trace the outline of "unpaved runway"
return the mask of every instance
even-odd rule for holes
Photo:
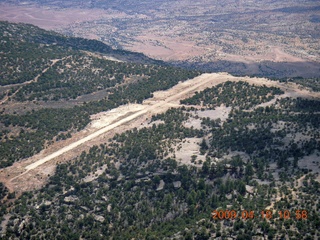
[[[217,76],[210,74],[204,74],[200,76],[186,82],[184,82],[170,90],[169,89],[170,96],[165,99],[161,101],[155,102],[153,105],[147,106],[143,109],[138,111],[127,117],[123,118],[119,120],[115,123],[108,125],[85,137],[41,159],[25,167],[27,171],[34,169],[39,166],[77,147],[105,133],[119,126],[127,123],[145,114],[150,113],[152,114],[158,112],[159,109],[164,110],[163,108],[168,109],[171,105],[166,103],[173,101],[178,101],[184,97],[187,94],[194,91],[200,87],[205,85],[209,82],[216,78]],[[176,93],[174,88],[184,87],[185,85],[185,89],[177,93]]]
[[[51,160],[79,146],[84,143],[93,139],[101,135],[102,134],[107,132],[116,127],[126,123],[146,113],[146,110],[141,110],[113,124],[107,126],[93,133],[88,136],[65,147],[55,152],[40,160],[25,167],[25,169],[30,170],[35,168],[46,162]]]
[[[195,78],[178,84],[172,88],[166,91],[162,91],[155,93],[155,98],[147,100],[148,105],[144,104],[145,106],[140,110],[131,114],[131,115],[121,119],[114,123],[106,126],[87,136],[45,157],[25,167],[27,171],[34,169],[42,164],[51,160],[93,139],[119,126],[127,123],[145,114],[154,114],[159,112],[159,109],[162,112],[168,109],[172,106],[171,102],[176,102],[184,98],[188,95],[193,93],[197,90],[201,90],[207,87],[219,84],[228,80],[235,81],[244,80],[252,84],[262,84],[271,85],[279,87],[283,89],[284,87],[283,85],[276,82],[265,79],[249,78],[240,78],[236,77],[226,74],[220,74],[215,73],[211,74],[203,74]]]
[[[48,154],[40,153],[28,159],[16,163],[12,166],[4,169],[0,169],[0,179],[4,179],[5,185],[11,186],[13,191],[22,192],[37,188],[46,182],[49,174],[53,174],[57,160],[67,161],[79,155],[81,148],[85,149],[92,145],[98,144],[102,141],[101,136],[107,133],[121,133],[127,129],[138,127],[149,117],[155,114],[162,113],[172,107],[179,107],[179,101],[193,95],[196,91],[200,91],[227,81],[245,81],[251,84],[280,87],[288,95],[294,97],[312,97],[320,98],[320,92],[309,92],[306,90],[302,90],[294,84],[285,84],[273,81],[263,78],[235,77],[226,73],[213,73],[211,74],[203,74],[197,77],[178,84],[168,90],[164,91],[155,92],[153,98],[147,99],[141,105],[137,104],[124,106],[111,110],[108,114],[100,113],[97,119],[92,122],[82,131],[77,133],[71,138],[65,141],[54,144],[47,149]],[[100,124],[92,124],[97,120]],[[118,117],[111,113],[114,111]],[[63,147],[63,142],[67,145]],[[46,162],[46,166],[41,166]],[[119,126],[125,126],[120,129]]]

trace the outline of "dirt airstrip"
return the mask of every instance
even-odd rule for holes
[[[276,86],[282,89],[286,93],[278,97],[294,96],[295,97],[302,96],[300,97],[320,98],[320,93],[309,92],[306,90],[301,90],[296,84],[285,84],[263,78],[235,77],[226,73],[213,73],[211,74],[203,74],[193,79],[178,84],[172,88],[166,91],[155,92],[154,97],[146,100],[141,104],[132,104],[119,107],[110,111],[97,114],[91,116],[91,121],[85,129],[75,134],[67,140],[56,142],[37,154],[30,158],[14,163],[14,165],[0,170],[0,182],[3,182],[11,192],[14,191],[19,193],[39,188],[44,185],[49,176],[53,174],[57,163],[69,161],[80,155],[82,151],[88,150],[91,146],[106,142],[111,137],[115,134],[146,124],[152,115],[164,112],[170,108],[180,106],[180,100],[191,96],[197,91],[200,91],[205,89],[227,81],[245,81],[252,84],[271,86]]]

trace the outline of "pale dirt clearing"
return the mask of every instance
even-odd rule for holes
[[[191,58],[203,55],[207,52],[207,47],[201,47],[197,46],[194,42],[189,41],[177,36],[173,37],[168,37],[168,31],[166,31],[166,36],[160,36],[156,34],[148,32],[138,36],[136,38],[137,41],[133,44],[127,44],[126,47],[130,50],[136,52],[142,52],[151,57],[157,59],[168,61],[187,60]]]
[[[205,161],[205,157],[204,155],[200,155],[200,145],[199,145],[202,140],[201,138],[186,138],[185,140],[177,144],[175,150],[175,154],[176,158],[179,163],[189,165],[201,166],[203,165],[198,165],[191,162],[192,158],[192,154],[197,156],[196,161],[197,162],[200,160]]]
[[[123,132],[127,130],[147,124],[152,115],[165,112],[168,108],[181,106],[180,100],[190,97],[197,91],[201,91],[208,87],[212,87],[218,84],[228,81],[245,81],[256,85],[277,86],[284,90],[306,97],[320,97],[320,93],[309,92],[306,90],[300,90],[296,85],[280,83],[263,78],[235,77],[226,73],[213,73],[211,74],[203,74],[195,78],[179,83],[167,91],[163,91],[155,92],[153,98],[145,100],[142,104],[132,104],[91,116],[93,121],[83,130],[74,134],[72,138],[62,141],[56,142],[38,154],[28,159],[23,160],[14,164],[13,166],[0,170],[0,179],[13,191],[20,192],[42,187],[49,175],[54,173],[56,163],[70,161],[83,152],[81,151],[87,150],[92,146],[104,143],[115,134]],[[188,157],[180,155],[180,158],[187,163],[190,163],[190,156],[194,153],[198,154],[199,148],[198,142],[193,141],[182,148],[193,152],[187,153]],[[228,109],[221,108],[217,108],[215,112],[202,113],[210,117],[214,118],[218,116],[221,118],[226,118],[228,113]]]
[[[88,126],[89,128],[98,129],[99,129],[114,122],[118,119],[125,116],[125,115],[129,113],[133,113],[144,109],[146,108],[146,106],[139,104],[130,104],[122,106],[111,110],[110,111],[102,112],[90,116],[91,122]]]
[[[50,8],[51,7],[40,8],[36,5],[32,5],[24,6],[15,4],[1,3],[0,6],[0,19],[4,21],[14,22],[18,23],[20,22],[32,24],[48,30],[60,29],[67,26],[71,24],[75,24],[79,22],[89,21],[96,20],[102,18],[106,18],[110,17],[107,11],[96,9],[58,9],[54,7]]]
[[[144,110],[141,110],[127,117],[120,120],[115,123],[108,125],[107,126],[102,128],[86,137],[82,138],[82,139],[71,144],[67,146],[40,160],[25,167],[26,170],[28,171],[37,167],[48,161],[57,157],[75,148],[92,139],[97,137],[102,134],[109,131],[114,128],[130,121],[146,113],[148,111]]]
[[[0,237],[2,233],[3,234],[4,234],[6,233],[7,225],[10,219],[11,215],[12,214],[7,213],[9,214],[7,214],[3,216],[4,220],[1,222],[0,226],[2,230],[0,232]]]
[[[231,110],[231,107],[219,106],[221,107],[217,107],[213,110],[197,111],[197,115],[202,118],[206,118],[208,117],[212,120],[216,120],[220,118],[221,121],[225,121],[228,117]]]
[[[198,116],[200,118],[191,117],[186,121],[183,122],[183,125],[188,128],[201,129],[202,129],[201,122],[202,122],[201,118],[209,118],[212,120],[220,119],[222,122],[226,120],[231,110],[231,107],[219,106],[221,107],[216,107],[215,110],[203,110],[191,111],[190,114],[191,112],[194,116]],[[188,107],[190,106],[185,106]]]
[[[106,164],[102,166],[94,172],[87,176],[83,179],[82,178],[83,182],[90,182],[96,179],[102,174],[104,173],[107,168],[108,168]]]
[[[185,121],[182,123],[184,127],[188,128],[192,128],[200,130],[201,128],[202,130],[202,128],[201,124],[202,120],[198,118],[198,119],[190,117],[189,117],[187,121]]]
[[[316,152],[308,156],[306,156],[299,160],[298,163],[299,168],[303,169],[307,169],[312,170],[312,173],[316,173],[320,174],[320,152],[318,151],[316,151]]]
[[[117,62],[125,62],[123,61],[118,59],[111,56],[103,56],[104,59]]]
[[[299,63],[304,61],[305,60],[300,57],[298,57],[285,52],[283,48],[278,46],[269,46],[269,48],[262,52],[250,55],[249,54],[243,55],[230,54],[222,53],[222,59],[233,61],[234,59],[238,59],[238,61],[249,64],[255,62],[267,61],[278,62],[295,62]],[[266,46],[260,46],[263,48]]]

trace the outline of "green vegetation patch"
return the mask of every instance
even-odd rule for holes
[[[21,101],[43,100],[46,101],[51,100],[56,101],[62,99],[68,100],[77,98],[79,96],[92,93],[101,90],[109,89],[123,83],[127,79],[127,81],[136,81],[136,79],[143,79],[142,74],[153,68],[142,65],[109,61],[95,57],[89,56],[85,54],[78,53],[59,61],[47,71],[39,77],[38,81],[32,83],[24,86],[22,88],[15,97],[16,100]]]
[[[79,107],[77,107],[70,109],[44,109],[28,113],[24,115],[0,115],[0,120],[1,124],[4,128],[1,133],[0,158],[0,167],[4,167],[12,165],[16,161],[20,159],[29,157],[43,149],[45,143],[52,140],[56,136],[61,133],[69,131],[69,135],[70,137],[70,132],[77,131],[84,128],[89,122],[89,115],[86,113],[81,111]],[[14,136],[11,135],[10,129],[14,129],[19,132]]]
[[[310,155],[316,150],[320,151],[319,130],[320,115],[319,112],[319,101],[299,99],[291,99],[287,98],[276,102],[274,106],[263,108],[258,108],[251,112],[236,110],[230,113],[230,118],[220,127],[212,128],[211,149],[210,151],[213,156],[220,156],[231,151],[242,151],[248,154],[253,158],[262,158],[265,162],[277,162],[278,166],[287,168],[290,166],[296,166],[299,159],[306,155]],[[301,132],[307,137],[298,137]],[[261,174],[264,170],[265,169],[261,169]]]
[[[282,79],[279,81],[284,82],[291,82],[296,83],[312,90],[315,91],[319,92],[320,90],[320,78],[307,78],[297,77],[295,78],[290,78]]]
[[[114,50],[110,47],[99,41],[80,38],[67,37],[51,31],[46,31],[30,24],[17,24],[0,21],[0,41],[1,45],[0,58],[0,86],[12,84],[23,83],[32,80],[53,63],[52,60],[63,59],[72,56],[76,57],[82,51],[96,52],[102,54],[106,54],[121,60],[145,64],[160,64],[164,65],[163,62],[154,60],[147,57],[140,53],[135,53],[122,50]],[[67,76],[63,76],[62,72],[57,71],[57,67],[46,75],[42,77],[45,79],[60,78],[61,85],[57,87],[64,87],[62,83],[70,78],[70,72],[66,71]],[[79,63],[80,59],[74,59],[75,64]],[[56,88],[54,81],[50,87]],[[30,89],[25,89],[25,93],[30,93]],[[96,79],[93,73],[90,78]],[[78,68],[80,75],[81,71],[80,65]],[[48,88],[44,85],[42,91]],[[98,76],[99,83],[101,86],[101,80]],[[38,93],[40,89],[36,89],[35,92]],[[67,97],[72,97],[75,95],[71,95]],[[54,75],[58,72],[58,76]],[[78,79],[82,77],[78,75]]]
[[[59,59],[69,54],[72,54],[72,52],[57,46],[49,46],[36,44],[17,41],[12,40],[8,35],[0,35],[1,48],[0,57],[0,85],[4,86],[5,85],[13,84],[22,83],[32,80],[46,68],[52,64],[51,60],[55,59]]]
[[[264,103],[269,101],[273,99],[275,95],[283,94],[284,92],[278,88],[274,87],[258,86],[251,85],[248,83],[242,81],[236,82],[227,81],[212,88],[208,88],[201,92],[196,94],[192,97],[181,101],[181,104],[194,105],[200,105],[201,103],[205,106],[209,108],[214,108],[223,104],[228,107],[229,106],[234,107],[238,107],[242,109],[249,109],[258,104]]]

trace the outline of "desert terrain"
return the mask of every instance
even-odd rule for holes
[[[54,30],[67,35],[97,39],[102,41],[113,47],[140,52],[154,58],[172,62],[178,65],[198,68],[209,71],[225,71],[236,74],[254,75],[276,77],[288,77],[299,76],[314,77],[320,75],[319,34],[319,3],[312,1],[307,1],[303,3],[287,1],[277,2],[267,1],[233,1],[229,0],[221,2],[209,1],[199,4],[186,0],[177,2],[165,1],[156,4],[151,1],[147,1],[137,4],[131,4],[119,0],[107,5],[101,2],[83,3],[79,4],[73,1],[64,2],[34,1],[13,4],[6,1],[1,2],[0,20],[30,23],[50,30]]]

